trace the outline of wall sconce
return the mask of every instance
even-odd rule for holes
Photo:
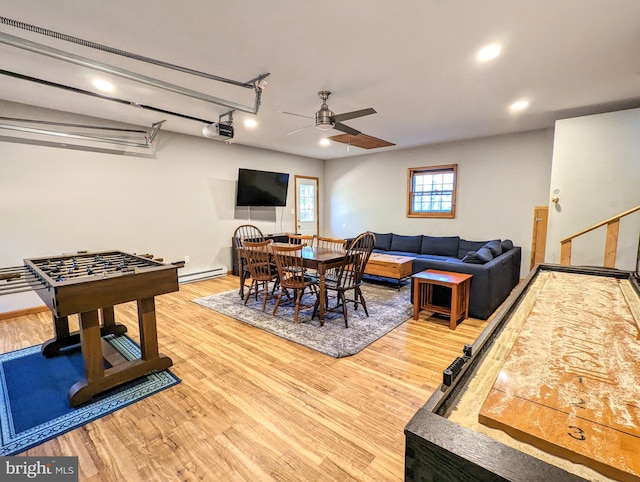
[[[554,196],[551,199],[551,200],[554,204],[558,204],[559,200],[558,194],[560,193],[559,189],[555,189],[553,192]]]

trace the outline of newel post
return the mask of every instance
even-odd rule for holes
[[[561,241],[561,254],[560,265],[571,265],[571,245],[572,239]]]
[[[617,249],[619,228],[620,220],[616,219],[617,220],[612,221],[607,224],[607,228],[606,241],[604,255],[604,267],[613,268],[615,267]]]

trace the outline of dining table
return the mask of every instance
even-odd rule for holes
[[[323,295],[326,291],[325,285],[326,273],[328,269],[334,268],[342,265],[346,259],[346,252],[323,247],[307,246],[302,247],[301,254],[304,267],[316,270],[318,278],[319,296],[319,317],[320,325],[324,326],[324,321],[326,309],[325,302],[327,298]],[[291,244],[279,242],[274,242],[269,246],[291,246]]]

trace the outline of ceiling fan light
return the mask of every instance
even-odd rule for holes
[[[334,127],[335,123],[332,119],[333,113],[328,110],[329,115],[319,115],[321,114],[325,114],[325,112],[321,111],[315,114],[315,127],[321,130],[328,130]]]
[[[332,119],[334,115],[334,113],[324,106],[315,114],[315,127],[321,130],[328,130],[334,127],[335,123]]]

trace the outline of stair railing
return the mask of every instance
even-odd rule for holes
[[[571,265],[571,252],[573,239],[603,226],[607,226],[606,240],[604,254],[604,267],[614,268],[616,259],[620,219],[628,215],[640,210],[640,205],[629,210],[597,224],[589,228],[579,232],[560,241],[561,245],[560,261],[561,265]]]

